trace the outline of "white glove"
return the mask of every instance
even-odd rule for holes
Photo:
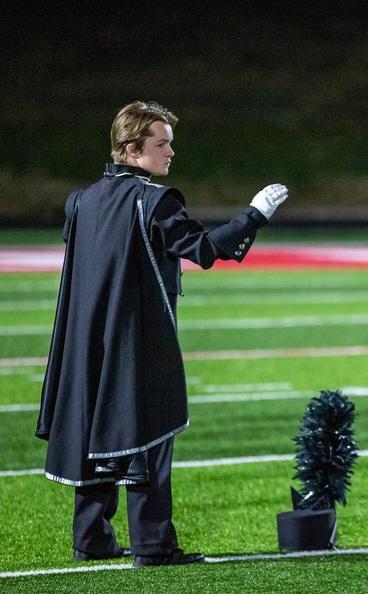
[[[286,200],[288,196],[288,191],[287,187],[281,184],[276,183],[269,185],[256,194],[252,200],[250,204],[259,210],[266,218],[270,218],[280,204]]]

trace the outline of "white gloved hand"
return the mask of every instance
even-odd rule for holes
[[[288,196],[288,191],[287,187],[281,184],[278,183],[267,186],[255,195],[250,204],[259,210],[266,218],[270,218],[280,204],[286,200]]]

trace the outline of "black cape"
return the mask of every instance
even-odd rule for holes
[[[166,192],[175,190],[149,183],[133,176],[121,178],[104,178],[68,199],[76,204],[72,215],[62,274],[55,321],[46,373],[42,391],[41,408],[35,435],[49,441],[45,473],[49,479],[76,486],[112,480],[109,476],[96,474],[96,462],[143,452],[186,428],[188,424],[187,402],[183,362],[167,297],[150,257],[139,220],[137,201],[142,198],[145,222],[149,220],[156,206]],[[176,196],[183,201],[178,191]]]

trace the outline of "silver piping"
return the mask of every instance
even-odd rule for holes
[[[137,202],[138,206],[139,217],[139,221],[143,237],[147,251],[156,275],[166,305],[176,333],[176,324],[175,319],[166,291],[155,257],[145,228],[143,208],[142,199],[138,198]]]
[[[123,479],[121,480],[117,481],[116,480],[115,485],[121,486],[119,485],[126,486],[140,484],[147,484],[148,480],[146,483],[138,483],[134,481],[127,479]]]
[[[130,173],[131,172],[125,172],[118,174],[114,174],[109,177],[116,177],[125,176],[136,177],[145,181],[150,182],[150,178],[145,176],[142,176]]]
[[[129,479],[125,479],[117,480],[113,477],[109,478],[93,479],[82,481],[74,481],[53,475],[45,471],[44,474],[47,479],[63,484],[67,486],[72,486],[76,487],[93,485],[94,484],[105,483],[110,482],[116,485],[133,485],[138,484],[134,481]]]
[[[44,474],[47,479],[69,486],[75,486],[75,487],[91,485],[101,483],[111,482],[115,482],[114,478],[109,478],[93,479],[82,481],[74,481],[61,477],[51,474],[46,471],[45,470]]]
[[[174,328],[176,333],[176,325],[175,320],[162,278],[148,238],[144,223],[144,217],[142,201],[140,197],[137,201],[139,217],[139,221],[146,248],[157,278],[162,294],[165,303],[169,313]],[[185,424],[154,440],[143,446],[126,450],[122,450],[117,452],[101,453],[92,453],[88,455],[88,459],[92,459],[116,457],[124,456],[133,454],[143,452],[157,445],[183,431],[189,426],[189,419]],[[45,477],[50,480],[63,484],[76,487],[96,484],[101,483],[112,482],[118,485],[125,485],[136,484],[128,479],[116,481],[112,478],[93,479],[82,481],[74,481],[45,472]],[[120,174],[116,174],[115,177],[127,175],[132,175],[124,172]],[[142,176],[134,176],[149,182],[149,179]]]
[[[91,453],[88,455],[88,459],[94,459],[116,457],[124,456],[133,454],[143,452],[156,445],[157,445],[183,431],[189,426],[189,420],[187,420],[185,424],[154,440],[143,446],[135,448],[124,450],[112,452],[104,453]]]

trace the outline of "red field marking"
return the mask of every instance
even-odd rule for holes
[[[361,269],[368,268],[368,246],[363,246],[359,244],[323,244],[305,245],[288,243],[284,244],[254,245],[241,265],[232,260],[228,261],[217,260],[213,268],[218,269],[239,269],[239,267],[267,269],[292,269],[323,268],[327,269],[346,268],[352,268]],[[64,247],[17,247],[15,248],[0,248],[0,272],[59,272],[62,266],[64,253]],[[200,270],[198,266],[187,260],[182,260],[182,266],[184,270]]]
[[[64,255],[64,248],[54,247],[46,247],[32,247],[26,248],[22,247],[8,248],[0,248],[0,272],[57,272],[61,271]]]
[[[240,267],[267,269],[274,269],[329,268],[333,269],[340,268],[368,268],[368,246],[348,244],[316,244],[312,245],[291,244],[255,245],[240,265],[235,260],[225,261],[219,260],[214,264],[214,268],[227,269],[235,269]],[[200,267],[188,261],[183,261],[183,265],[184,270],[194,270]]]

